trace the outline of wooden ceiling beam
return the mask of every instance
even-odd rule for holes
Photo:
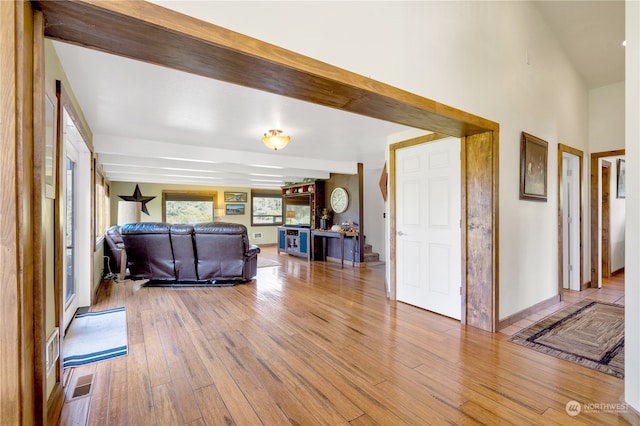
[[[211,78],[403,125],[459,137],[497,130],[499,124],[374,80],[244,35],[170,10],[148,2],[124,2],[82,0],[78,1],[34,1],[35,6],[45,12],[45,35],[51,38]]]

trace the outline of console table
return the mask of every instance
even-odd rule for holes
[[[358,243],[359,235],[357,232],[341,232],[322,230],[311,230],[312,245],[311,243],[312,251],[314,246],[313,241],[317,237],[322,238],[322,260],[326,260],[326,238],[338,238],[340,242],[341,266],[344,267],[344,242],[345,238],[352,238],[354,239],[352,247],[352,266],[355,266],[355,259],[356,247]],[[312,252],[312,258],[316,261],[316,254]]]

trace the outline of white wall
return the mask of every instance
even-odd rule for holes
[[[589,91],[589,151],[592,153],[603,152],[625,148],[625,106],[624,102],[625,90],[625,83],[621,82]]]
[[[588,137],[588,93],[584,84],[557,44],[533,4],[527,2],[189,2],[170,2],[168,6],[222,26],[307,55],[492,120],[500,124],[500,293],[499,317],[503,318],[551,297],[557,293],[557,143],[561,142],[586,152]],[[548,180],[548,203],[519,201],[519,143],[522,130],[549,141]],[[285,15],[287,25],[271,26],[263,23],[281,20]]]
[[[626,210],[626,256],[625,279],[625,304],[637,309],[625,309],[625,392],[624,399],[636,412],[640,412],[640,365],[637,361],[640,357],[640,308],[640,286],[636,283],[640,282],[640,120],[640,81],[638,77],[640,73],[640,3],[635,0],[627,0],[625,13],[626,19],[625,27],[627,44],[626,54],[625,136],[625,144],[627,165]]]

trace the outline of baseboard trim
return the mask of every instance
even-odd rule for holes
[[[499,320],[498,325],[498,331],[499,331],[529,316],[560,302],[560,295],[555,295],[550,298],[536,304],[532,306],[521,311],[515,313],[503,319]]]
[[[625,268],[624,266],[616,270],[611,273],[612,276],[620,274],[625,272]]]
[[[632,425],[640,425],[640,412],[636,411],[634,408],[623,402],[623,404],[625,404],[627,409],[622,411],[619,413],[619,417],[621,417]]]

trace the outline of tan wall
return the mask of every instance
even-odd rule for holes
[[[277,226],[251,226],[251,188],[215,186],[197,186],[168,184],[138,183],[142,196],[150,196],[157,197],[146,204],[149,214],[142,213],[141,222],[162,222],[162,190],[179,190],[192,191],[217,192],[217,208],[224,207],[224,191],[247,192],[247,202],[239,204],[245,204],[245,215],[240,215],[226,216],[220,219],[221,221],[242,224],[246,226],[251,243],[256,245],[277,243]],[[128,182],[111,182],[111,219],[112,225],[117,223],[117,207],[120,200],[119,195],[124,195],[129,196],[134,194],[136,183]],[[256,234],[262,234],[261,238],[257,237]]]

